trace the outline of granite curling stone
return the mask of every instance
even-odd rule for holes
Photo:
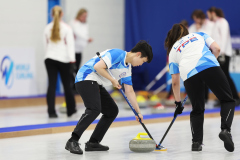
[[[155,150],[156,146],[156,145],[155,141],[150,138],[141,138],[140,135],[148,136],[147,135],[149,134],[145,133],[138,133],[138,135],[133,139],[129,142],[129,147],[131,151],[136,152],[142,153],[151,152]]]

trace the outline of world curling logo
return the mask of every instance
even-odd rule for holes
[[[2,79],[5,79],[5,83],[4,81],[6,87],[9,89],[12,87],[14,78],[13,72],[14,64],[10,57],[9,56],[5,56],[2,60],[1,62],[0,69],[0,70],[2,74]]]

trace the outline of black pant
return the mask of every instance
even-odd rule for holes
[[[191,77],[185,81],[184,80],[184,85],[186,89],[188,95],[192,104],[192,111],[190,115],[190,120],[192,132],[193,139],[193,142],[198,142],[201,144],[203,140],[203,129],[205,105],[204,103],[205,89],[205,84],[209,87],[219,100],[221,104],[221,109],[220,113],[221,117],[221,129],[226,129],[230,131],[231,130],[231,126],[233,119],[235,107],[235,101],[232,97],[232,93],[229,84],[225,75],[220,67],[213,67],[202,71],[199,73]]]
[[[80,67],[81,60],[82,58],[82,54],[80,53],[76,53],[75,55],[75,59],[76,61],[73,65],[75,66],[72,66],[72,70],[71,71],[72,75],[71,82],[71,86],[75,95],[76,92],[75,87],[75,78]]]
[[[219,60],[219,63],[223,71],[227,78],[228,82],[229,82],[232,93],[234,99],[239,99],[238,93],[236,89],[235,85],[230,76],[229,72],[229,68],[230,58],[232,57],[226,56],[225,57],[225,62],[223,63],[222,64]]]
[[[80,67],[82,57],[82,53],[76,53],[75,56],[76,61],[75,65],[76,63],[75,73],[76,75]]]
[[[64,89],[64,93],[66,101],[67,109],[67,114],[70,115],[76,111],[76,106],[74,96],[70,86],[70,79],[71,75],[70,70],[70,63],[64,63],[50,59],[46,59],[45,62],[46,67],[49,80],[48,83],[49,83],[47,93],[47,98],[48,112],[49,114],[53,114],[56,113],[55,108],[55,96],[57,77],[59,71],[60,73],[60,74]]]
[[[103,114],[96,127],[91,137],[95,139],[100,142],[103,138],[108,129],[114,120],[117,116],[118,112],[118,108],[116,104],[105,88],[97,84],[97,82],[93,81],[82,81],[75,84],[76,88],[76,89],[81,96],[83,100],[84,104],[86,108],[85,112],[81,117],[73,132],[74,133],[78,135],[80,137],[87,128],[97,117],[101,112]]]

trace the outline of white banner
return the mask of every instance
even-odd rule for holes
[[[37,95],[36,79],[35,60],[35,54],[34,49],[30,48],[0,48],[0,97],[17,97],[32,96]]]

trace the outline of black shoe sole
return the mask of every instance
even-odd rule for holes
[[[83,151],[82,153],[71,151],[70,150],[66,145],[65,148],[65,149],[69,151],[71,152],[69,153],[78,154],[83,154]]]
[[[226,134],[221,133],[220,132],[219,137],[224,143],[224,146],[227,151],[232,152],[234,151],[234,145],[231,139],[230,140],[230,136],[229,138]]]
[[[202,149],[194,149],[196,148],[192,149],[192,151],[202,151]]]
[[[48,116],[50,117],[48,118],[58,118],[58,115],[54,114],[52,114]]]
[[[91,151],[108,151],[110,149],[97,148],[92,148],[86,149],[85,147],[85,151],[88,151],[86,152]]]

